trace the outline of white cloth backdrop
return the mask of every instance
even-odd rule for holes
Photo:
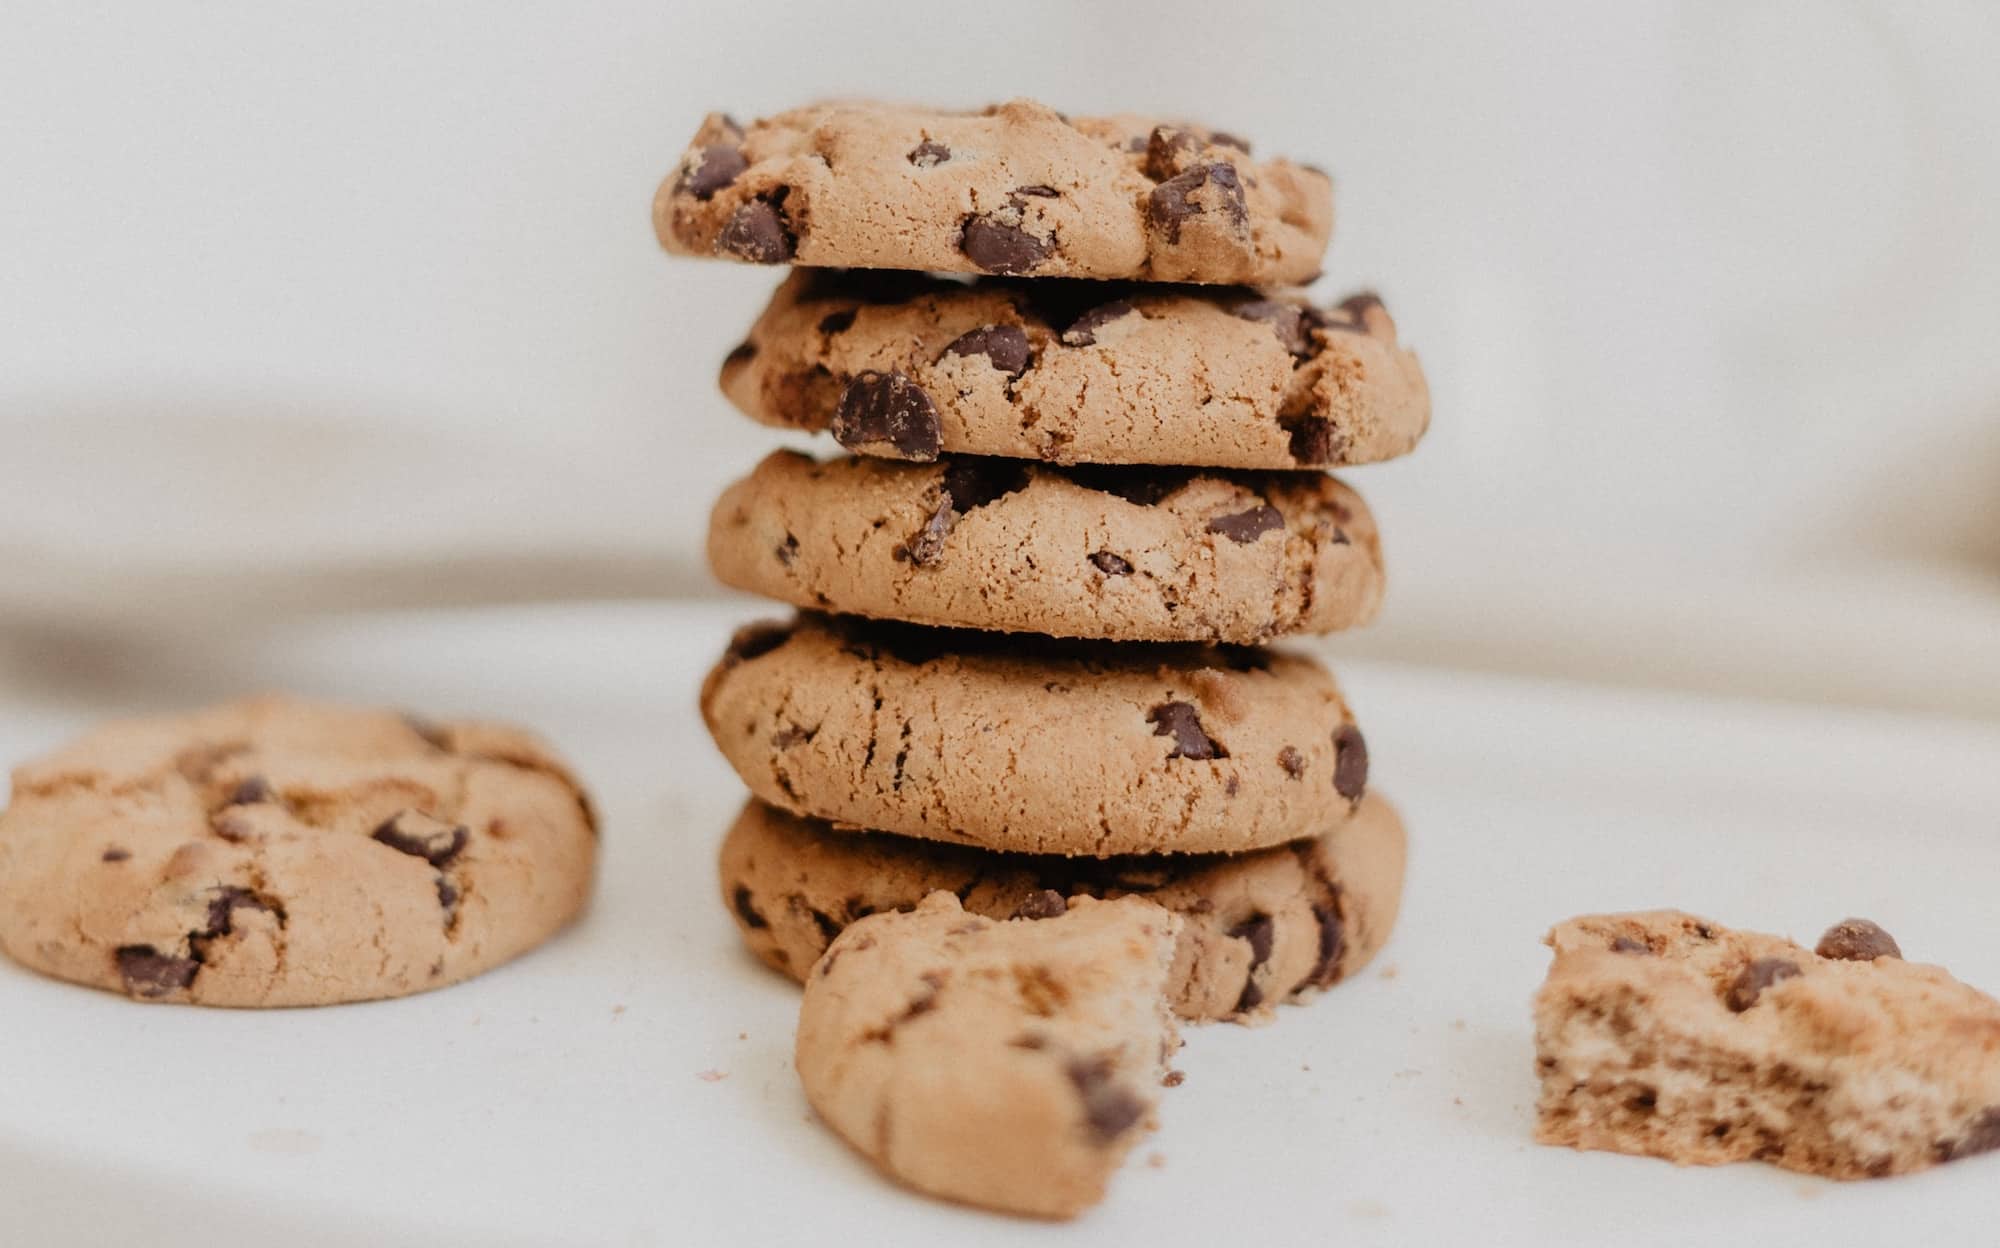
[[[2000,97],[2000,9],[1984,3],[1335,4],[888,4],[264,4],[168,0],[147,5],[11,4],[0,45],[0,374],[0,620],[29,631],[228,629],[298,611],[395,603],[710,592],[698,559],[708,500],[772,440],[726,410],[712,375],[777,276],[745,267],[667,261],[648,234],[649,194],[706,108],[753,114],[824,94],[882,94],[963,104],[1028,93],[1074,111],[1121,108],[1191,114],[1334,169],[1340,217],[1325,290],[1379,284],[1434,378],[1437,426],[1418,457],[1351,476],[1383,513],[1394,580],[1390,615],[1352,647],[1432,661],[2000,713]]]

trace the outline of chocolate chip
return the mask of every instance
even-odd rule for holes
[[[1126,559],[1109,551],[1101,550],[1088,556],[1090,562],[1108,576],[1127,576],[1133,572],[1133,565]]]
[[[818,322],[818,330],[823,334],[831,335],[843,332],[852,326],[856,319],[857,311],[850,308],[840,310],[827,314]]]
[[[1344,951],[1344,925],[1336,905],[1317,903],[1311,907],[1318,926],[1318,951],[1315,967],[1302,986],[1328,987],[1337,981],[1339,974],[1339,961]]]
[[[918,168],[930,168],[948,161],[952,158],[951,150],[945,144],[926,138],[907,153],[907,161]]]
[[[817,729],[806,729],[794,723],[773,734],[770,740],[771,747],[785,749],[803,743],[809,743],[817,735]]]
[[[1370,310],[1383,307],[1383,301],[1373,292],[1363,292],[1349,297],[1325,311],[1313,310],[1308,315],[1312,324],[1330,331],[1365,334],[1369,333],[1367,314]],[[1342,315],[1337,318],[1329,314],[1335,312]]]
[[[1215,517],[1207,525],[1207,532],[1220,534],[1239,544],[1248,544],[1257,541],[1264,533],[1284,530],[1285,523],[1282,513],[1266,502],[1244,511]]]
[[[993,214],[968,217],[962,225],[959,248],[979,268],[990,273],[1013,274],[1029,272],[1042,263],[1050,253],[1050,244],[1025,230],[1019,224],[1001,220]]]
[[[793,632],[793,624],[765,620],[741,626],[733,635],[722,661],[725,668],[757,658],[778,648],[788,641]]]
[[[1247,141],[1227,132],[1215,131],[1209,135],[1210,143],[1234,148],[1246,155],[1251,153],[1251,144]]]
[[[889,445],[903,458],[929,463],[937,458],[940,441],[939,417],[930,397],[905,374],[897,370],[886,373],[870,370],[856,375],[843,392],[831,426],[838,443],[851,449]]]
[[[1305,772],[1307,763],[1303,754],[1293,746],[1287,745],[1282,748],[1278,755],[1278,762],[1290,778],[1298,778]]]
[[[1612,952],[1651,955],[1651,950],[1648,945],[1640,941],[1624,936],[1619,936],[1613,940],[1610,947]]]
[[[436,878],[435,885],[436,894],[440,907],[455,921],[455,913],[460,897],[460,893],[456,886],[441,872]]]
[[[795,561],[799,547],[799,541],[795,535],[787,533],[784,541],[774,548],[774,555],[783,564],[789,566]]]
[[[1763,992],[1777,982],[1797,976],[1801,973],[1797,964],[1784,958],[1768,957],[1754,960],[1745,966],[1728,988],[1725,998],[1726,1005],[1733,1012],[1740,1013],[1754,1007]]]
[[[399,852],[424,859],[435,868],[442,868],[454,859],[464,848],[469,838],[469,829],[462,825],[452,825],[415,809],[405,809],[390,817],[371,833],[371,839]]]
[[[126,992],[134,997],[159,998],[188,987],[194,980],[201,966],[198,959],[164,954],[151,945],[127,945],[115,949],[114,959]]]
[[[1358,801],[1365,793],[1369,767],[1368,751],[1365,739],[1356,725],[1346,722],[1334,735],[1333,740],[1336,751],[1334,786],[1337,793],[1350,801]]]
[[[1011,918],[1037,920],[1059,917],[1067,912],[1067,902],[1063,894],[1053,889],[1042,889],[1031,893],[1021,901],[1012,914]]]
[[[1275,934],[1275,921],[1269,914],[1258,914],[1230,929],[1227,934],[1230,938],[1246,940],[1250,944],[1251,959],[1242,991],[1235,1009],[1237,1013],[1244,1013],[1254,1009],[1264,1001],[1264,994],[1256,982],[1256,973],[1269,959],[1273,949]]]
[[[1205,760],[1228,758],[1227,750],[1206,733],[1200,721],[1196,706],[1184,701],[1170,701],[1156,706],[1148,714],[1147,721],[1155,726],[1154,736],[1172,736],[1175,745],[1166,757]]]
[[[265,776],[255,775],[240,782],[232,791],[226,803],[229,806],[238,806],[268,803],[276,800],[276,793]]]
[[[195,936],[196,940],[233,934],[233,913],[240,908],[274,914],[282,924],[284,915],[281,909],[250,890],[236,886],[223,886],[216,891],[209,904],[206,929]]]
[[[1028,368],[1031,358],[1029,341],[1023,329],[1014,325],[987,325],[962,334],[946,347],[943,354],[965,357],[984,354],[994,368],[1012,378],[1019,378]]]
[[[1221,201],[1221,211],[1231,225],[1240,228],[1247,220],[1247,210],[1241,185],[1234,166],[1219,163],[1196,167],[1163,182],[1150,193],[1148,200],[1148,218],[1153,225],[1163,231],[1169,244],[1179,244],[1183,224],[1190,218],[1205,214],[1207,210],[1194,196],[1205,186],[1212,185]]]
[[[1862,961],[1871,961],[1880,957],[1902,958],[1901,950],[1893,937],[1873,921],[1861,918],[1848,918],[1830,927],[1819,940],[1814,953],[1823,958]]]
[[[1060,339],[1066,346],[1079,347],[1094,345],[1096,341],[1096,331],[1111,323],[1136,312],[1134,306],[1127,300],[1119,299],[1096,306],[1084,312],[1060,334]]]
[[[1941,1161],[1951,1161],[2000,1149],[2000,1107],[1989,1107],[1973,1119],[1962,1136],[1939,1146],[1938,1154]]]
[[[1196,135],[1186,129],[1170,126],[1157,126],[1145,140],[1143,150],[1147,153],[1143,168],[1146,175],[1156,181],[1164,182],[1181,173],[1185,159],[1199,149],[1201,144]]]
[[[1313,345],[1304,311],[1295,303],[1271,299],[1259,299],[1238,305],[1233,310],[1236,317],[1268,324],[1280,342],[1291,355],[1302,359],[1309,358],[1313,353]]]
[[[680,188],[702,202],[711,199],[716,192],[732,184],[749,165],[737,145],[719,144],[701,148],[697,154],[697,163],[685,173]]]
[[[724,359],[724,370],[739,368],[746,364],[758,354],[758,347],[748,340],[740,343],[729,352]]]
[[[107,863],[117,863],[129,860],[132,856],[129,851],[121,847],[111,846],[103,850],[100,861]]]
[[[949,493],[944,492],[936,506],[919,531],[892,552],[894,559],[921,567],[934,566],[942,561],[945,541],[955,518]]]
[[[1066,1072],[1082,1100],[1085,1119],[1092,1133],[1101,1144],[1111,1144],[1144,1117],[1145,1106],[1132,1092],[1117,1083],[1112,1065],[1108,1058],[1070,1061]]]
[[[822,937],[822,949],[830,945],[839,935],[845,926],[823,911],[807,906],[807,911]],[[794,898],[795,901],[802,901],[802,898]]]
[[[1016,187],[1013,193],[1017,195],[1023,195],[1042,198],[1059,198],[1061,193],[1057,188],[1044,184],[1033,184]]]
[[[747,886],[739,885],[733,890],[732,905],[746,928],[760,930],[769,928],[768,920],[755,908],[752,891]]]
[[[1289,451],[1294,460],[1301,465],[1323,465],[1336,462],[1343,448],[1343,442],[1338,436],[1331,421],[1319,416],[1302,416],[1282,423],[1289,436]]]
[[[796,250],[796,241],[778,204],[773,200],[760,197],[747,201],[736,209],[717,237],[715,248],[718,253],[725,253],[754,263],[777,264],[792,260]]]

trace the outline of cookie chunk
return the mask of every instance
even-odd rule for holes
[[[1101,1200],[1111,1176],[1154,1119],[1167,1058],[1178,1044],[1165,997],[1179,919],[1144,900],[1082,901],[1050,918],[998,921],[965,913],[949,893],[937,893],[911,911],[861,919],[836,940],[805,983],[796,1041],[796,1063],[807,1097],[826,1123],[886,1173],[919,1191],[991,1209],[1052,1218],[1072,1216]]]
[[[717,577],[734,587],[799,606],[923,624],[1101,639],[1257,643],[1293,633],[1322,633],[1366,624],[1379,610],[1385,582],[1375,521],[1358,494],[1325,474],[1041,465],[1006,459],[954,458],[930,466],[854,456],[821,462],[793,451],[778,451],[722,495],[712,513],[707,556]]]
[[[1031,101],[1017,100],[972,114],[866,102],[825,104],[785,112],[744,127],[722,114],[710,114],[653,201],[653,222],[659,241],[670,252],[771,264],[1261,285],[1304,284],[1317,275],[1333,222],[1331,182],[1324,173],[1280,159],[1255,161],[1242,140],[1200,127],[1131,117],[1071,118]]]
[[[1788,1169],[1843,1179],[1900,1174],[2000,1147],[2000,1002],[1956,981],[1939,967],[1904,962],[1888,934],[1866,920],[1847,920],[1828,932],[1815,953],[1779,937],[1739,932],[1679,912],[1665,911],[1575,918],[1548,934],[1555,960],[1534,1005],[1540,1083],[1538,1138],[1545,1143],[1658,1156],[1686,1165],[1765,1160]]]
[[[702,714],[721,751],[755,795],[783,809],[848,825],[1005,851],[1090,856],[1175,852],[1240,852],[1322,835],[1351,814],[1367,785],[1367,747],[1331,675],[1314,659],[1285,651],[1227,647],[1115,645],[906,627],[804,614],[794,623],[754,625],[741,631],[702,689]]]
[[[1355,973],[1376,955],[1393,927],[1401,897],[1405,852],[1404,828],[1387,800],[1370,793],[1355,816],[1314,839],[1245,854],[1094,859],[1005,854],[878,833],[846,831],[751,800],[731,828],[719,855],[722,896],[747,946],[769,965],[801,981],[834,937],[850,923],[873,913],[910,910],[933,891],[952,892],[969,912],[995,918],[1060,913],[1077,897],[1141,896],[1183,918],[1168,990],[1169,1002],[1181,1019],[1259,1021],[1271,1018],[1277,1003],[1311,996]]]
[[[738,408],[763,423],[831,433],[858,453],[922,461],[951,453],[1076,462],[1290,469],[1383,461],[1411,451],[1430,423],[1429,393],[1415,355],[1398,344],[1395,324],[1378,299],[1364,294],[1322,309],[1299,293],[1045,280],[986,279],[972,284],[914,274],[798,270],[788,279],[722,372],[722,387]]]
[[[348,709],[272,697],[233,703],[189,714],[109,723],[62,751],[14,771],[12,803],[0,817],[0,949],[35,971],[143,999],[223,1006],[303,1006],[397,996],[453,983],[494,967],[546,940],[579,912],[591,888],[596,839],[592,815],[578,783],[539,739],[498,724],[425,722],[389,712]]]

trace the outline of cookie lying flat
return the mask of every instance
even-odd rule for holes
[[[1955,981],[1942,968],[1905,962],[1887,933],[1861,919],[1831,928],[1814,953],[1778,937],[1733,931],[1676,911],[1575,918],[1549,933],[1555,959],[1534,1006],[1541,1090],[1537,1136],[1544,1143],[1654,1155],[1688,1165],[1763,1160],[1789,1169],[1843,1179],[1903,1173],[2000,1147],[2000,1002]]]
[[[783,809],[857,827],[1014,852],[1096,856],[1142,853],[1240,852],[1320,835],[1350,815],[1366,787],[1367,749],[1329,672],[1309,657],[1280,650],[1078,643],[878,624],[806,614],[790,625],[764,623],[741,630],[701,690],[703,716],[720,749],[755,795]]]
[[[875,915],[853,925],[835,941],[806,982],[796,1039],[796,1063],[807,1097],[828,1125],[893,1178],[933,1195],[1008,1212],[1050,1217],[1071,1217],[1101,1199],[1110,1177],[1149,1125],[1159,1099],[1165,1060],[1178,1043],[1164,997],[1179,919],[1142,900],[1082,901],[1056,918],[1002,922],[964,913],[949,893],[937,893],[909,913]]]
[[[720,854],[721,891],[746,943],[764,962],[800,980],[844,926],[873,913],[911,909],[933,891],[952,892],[968,911],[992,918],[1059,913],[1069,898],[1139,895],[1183,918],[1168,994],[1176,1014],[1190,1020],[1270,1018],[1275,1005],[1332,986],[1365,966],[1388,938],[1400,903],[1405,856],[1405,831],[1387,800],[1370,793],[1355,816],[1316,839],[1240,855],[1094,859],[1004,854],[877,833],[842,831],[751,799],[730,830]]]
[[[1243,141],[1196,127],[1129,117],[1070,119],[1033,101],[1017,100],[973,114],[880,103],[825,104],[782,113],[744,128],[720,113],[710,115],[653,202],[655,233],[668,251],[761,263],[1263,285],[1307,283],[1317,274],[1333,221],[1331,182],[1325,174],[1284,160],[1253,161]]]
[[[1366,624],[1379,610],[1385,583],[1376,524],[1359,495],[1325,474],[1036,465],[1017,460],[962,458],[925,466],[854,456],[822,462],[796,452],[779,450],[723,494],[712,513],[707,556],[717,577],[734,587],[800,606],[924,624],[1119,640],[1261,642],[1292,633],[1322,633]]]
[[[796,270],[721,372],[723,388],[738,408],[764,424],[830,431],[845,446],[860,453],[930,462],[941,452],[1076,462],[1292,469],[1384,461],[1411,451],[1430,423],[1429,393],[1416,357],[1398,344],[1395,324],[1378,300],[1365,295],[1322,309],[1297,292],[1266,295],[1238,288],[1146,287],[1113,283],[990,279],[971,284],[915,274]]]
[[[534,736],[497,724],[421,722],[390,714],[264,697],[184,715],[112,722],[52,756],[15,770],[12,803],[0,818],[0,949],[36,971],[144,999],[222,1006],[298,1006],[404,995],[466,979],[538,945],[579,913],[591,887],[596,837],[586,798],[563,765]]]

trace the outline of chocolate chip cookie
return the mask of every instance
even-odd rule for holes
[[[1894,940],[1874,923],[1852,918],[1834,926],[1812,951],[1775,936],[1735,931],[1677,911],[1573,918],[1548,934],[1555,958],[1535,1004],[1536,1044],[1541,1086],[1537,1138],[1545,1143],[1657,1156],[1688,1165],[1760,1160],[1793,1170],[1845,1179],[1904,1173],[2000,1147],[2000,1002],[1956,981],[1940,967],[1905,962]]]
[[[778,451],[724,493],[713,511],[708,539],[710,568],[731,586],[798,606],[924,624],[1102,639],[1258,643],[1289,634],[1326,632],[1363,625],[1376,615],[1385,589],[1380,544],[1373,516],[1356,493],[1326,474],[1090,466],[1061,468],[1016,460],[954,457],[929,465],[850,456],[823,462],[795,451]]]
[[[732,826],[719,854],[722,896],[747,946],[768,964],[800,981],[844,927],[872,913],[910,910],[934,891],[952,892],[967,911],[993,918],[1060,913],[1076,897],[1140,896],[1182,916],[1182,925],[1167,996],[1181,1019],[1259,1021],[1272,1017],[1276,1003],[1307,997],[1352,975],[1369,962],[1390,935],[1400,902],[1405,856],[1404,828],[1387,800],[1370,793],[1355,816],[1314,839],[1235,856],[1205,855],[1095,859],[1005,854],[878,833],[840,830],[751,799]]]
[[[743,126],[721,114],[710,115],[653,202],[654,231],[668,251],[757,263],[1254,285],[1303,284],[1317,275],[1333,222],[1331,182],[1324,173],[1281,159],[1254,161],[1244,140],[1198,126],[1130,117],[1072,118],[1030,101],[1018,100],[969,114],[880,103],[836,103],[797,109]]]
[[[1077,642],[891,625],[805,614],[791,623],[753,625],[740,632],[701,690],[704,720],[722,752],[755,795],[783,809],[847,825],[1012,852],[1104,857],[1124,854],[1238,852],[1320,836],[1351,816],[1367,785],[1367,748],[1332,676],[1315,659],[1282,650]]]
[[[1322,308],[1295,291],[1266,294],[1230,287],[1177,287],[1055,280],[986,279],[972,283],[882,271],[796,270],[722,370],[722,387],[739,409],[765,424],[831,432],[845,446],[860,453],[929,462],[946,453],[1078,462],[1290,469],[1381,461],[1410,452],[1430,423],[1429,392],[1415,355],[1398,343],[1395,324],[1379,300],[1365,294]]]
[[[1137,897],[1103,903],[1086,899],[1048,918],[999,921],[963,912],[950,893],[937,893],[909,912],[876,915],[857,922],[834,942],[806,982],[796,1038],[796,1065],[808,1099],[827,1124],[886,1173],[920,1191],[992,1209],[1051,1218],[1071,1217],[1101,1200],[1111,1175],[1153,1122],[1167,1058],[1179,1044],[1165,999],[1178,918]]]
[[[226,1006],[316,1005],[410,994],[477,975],[541,943],[577,915],[590,891],[596,844],[591,808],[574,778],[539,739],[499,724],[422,721],[393,713],[318,705],[274,697],[232,703],[189,714],[109,723],[57,753],[14,771],[12,803],[0,817],[0,950],[41,973],[147,1000]]]

